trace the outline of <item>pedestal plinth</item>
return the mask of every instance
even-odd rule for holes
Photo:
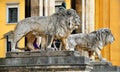
[[[7,56],[6,58],[0,59],[0,72],[90,72],[92,68],[92,66],[90,64],[89,58],[85,57],[86,56],[82,56],[76,55],[77,54],[73,51],[40,51],[36,52],[10,52],[6,54]]]

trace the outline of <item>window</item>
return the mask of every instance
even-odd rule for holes
[[[7,23],[17,23],[18,21],[18,19],[19,9],[17,5],[8,5],[7,8]]]
[[[18,12],[18,8],[8,8],[8,23],[16,23],[18,20],[18,14],[17,16]]]

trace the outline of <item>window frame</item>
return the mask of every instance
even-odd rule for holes
[[[7,5],[7,7],[6,14],[7,12],[6,17],[6,21],[7,19],[6,23],[9,24],[16,24],[19,20],[19,5]],[[9,22],[9,8],[17,8],[18,12],[17,10],[17,22],[13,23],[9,23],[8,20]]]

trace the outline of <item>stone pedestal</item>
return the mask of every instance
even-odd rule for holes
[[[77,54],[73,51],[41,51],[37,52],[11,52],[7,53],[7,57],[2,59],[0,59],[0,72],[90,72],[92,68],[92,66],[90,64],[89,58],[85,57],[86,56],[82,56],[76,55]]]
[[[120,67],[116,66],[112,66],[112,63],[108,62],[91,62],[91,65],[93,65],[93,68],[91,72],[120,72]]]

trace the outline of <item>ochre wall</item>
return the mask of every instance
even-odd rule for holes
[[[71,0],[65,0],[66,4],[66,8],[69,9],[71,8]]]
[[[119,16],[120,10],[120,5],[119,7],[120,3],[119,0],[95,0],[95,27],[96,29],[106,27],[110,28],[112,32],[115,37],[115,41],[112,43],[114,44],[108,45],[105,47],[104,48],[102,51],[102,54],[104,58],[108,58],[106,59],[113,63],[113,65],[119,65],[120,67],[120,19],[119,21],[120,17],[119,19],[120,14]]]
[[[7,4],[5,3],[14,2],[14,3],[17,2],[19,3],[19,20],[20,20],[24,19],[25,15],[25,4],[24,0],[0,0],[0,57],[5,57],[6,49],[6,39],[1,39],[5,33],[9,32],[10,30],[14,30],[14,26],[15,28],[16,24],[7,24],[7,23],[6,19],[7,21],[6,14],[7,16],[6,9],[7,11],[6,7],[7,9]],[[24,43],[24,39],[22,39],[19,44],[22,48],[24,45],[23,41]]]

